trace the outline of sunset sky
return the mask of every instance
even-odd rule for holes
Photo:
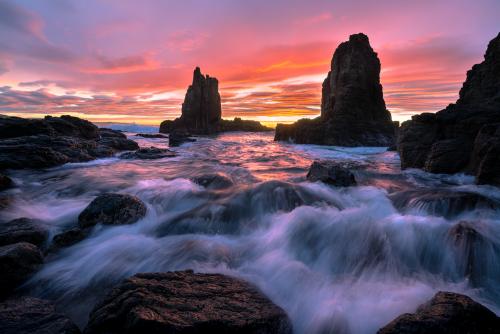
[[[455,101],[466,72],[473,64],[481,61],[488,42],[500,32],[500,0],[341,1],[201,0],[164,1],[156,0],[127,1],[123,0],[22,0],[16,1],[0,0],[0,113],[28,117],[40,117],[46,114],[71,114],[91,120],[149,124],[159,124],[161,120],[176,118],[180,113],[180,107],[195,66],[200,66],[203,73],[219,78],[224,118],[242,117],[271,123],[318,116],[322,82],[329,69],[331,57],[337,45],[353,33],[365,32],[382,62],[382,81],[386,103],[395,120],[408,119],[412,114],[438,110]]]

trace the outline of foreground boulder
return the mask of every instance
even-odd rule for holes
[[[80,330],[69,318],[56,312],[55,307],[51,302],[45,300],[29,297],[20,297],[22,298],[10,299],[0,303],[0,333],[5,334],[31,334],[35,333],[46,334],[79,334]]]
[[[53,252],[63,248],[71,246],[83,240],[90,234],[91,230],[90,228],[83,229],[76,227],[63,232],[58,234],[53,237],[51,245],[49,251]]]
[[[48,168],[70,162],[84,162],[99,158],[111,156],[119,151],[139,149],[137,143],[128,139],[116,131],[108,129],[101,131],[93,124],[85,120],[70,116],[53,117],[47,116],[43,119],[26,119],[0,115],[0,169]]]
[[[222,120],[221,98],[218,89],[218,80],[208,75],[204,76],[201,72],[200,68],[196,67],[194,71],[192,83],[188,88],[182,107],[182,112],[180,117],[174,120],[167,120],[161,123],[159,133],[171,133],[175,131],[179,131],[197,135],[207,135],[225,131],[268,131],[273,130],[253,121],[245,121],[235,117],[235,121]]]
[[[13,186],[13,182],[9,177],[2,174],[0,174],[0,191],[8,189],[12,187]]]
[[[13,290],[27,279],[36,271],[43,262],[43,258],[39,248],[32,244],[24,242],[17,243],[0,247],[0,296],[4,296],[13,292]]]
[[[113,289],[101,303],[94,308],[90,315],[88,324],[84,332],[88,334],[106,333],[110,334],[119,333],[256,333],[262,334],[269,333],[280,334],[293,332],[290,321],[282,309],[274,304],[253,286],[241,280],[218,274],[197,274],[190,271],[177,272],[138,274],[128,279]]]
[[[378,331],[378,334],[467,334],[473,333],[482,334],[489,334],[498,333],[500,326],[500,319],[490,310],[466,296],[449,292],[438,292],[430,301],[420,306],[414,314],[403,314]]]
[[[334,53],[331,65],[331,69],[323,83],[321,106],[321,117],[312,120],[304,119],[289,125],[279,124],[276,128],[275,140],[290,140],[302,144],[315,144],[349,146],[392,146],[395,141],[395,127],[391,119],[391,114],[386,108],[380,81],[380,72],[381,66],[377,55],[371,47],[367,36],[361,33],[349,36],[349,41],[340,44]]]
[[[158,159],[169,157],[175,157],[177,154],[174,152],[167,149],[163,149],[154,147],[150,147],[148,148],[141,148],[133,152],[128,152],[121,155],[120,158],[125,159],[143,159],[147,160]]]
[[[218,173],[214,173],[212,174],[208,174],[195,177],[192,180],[193,182],[202,186],[208,189],[212,189],[216,190],[223,189],[233,186],[233,181],[228,177],[222,174]]]
[[[398,151],[401,156],[401,168],[420,168],[433,173],[448,173],[467,172],[476,176],[477,183],[500,185],[500,132],[500,34],[489,43],[483,62],[473,66],[471,70],[467,72],[467,77],[460,91],[459,98],[455,104],[451,104],[446,108],[434,114],[426,113],[419,115],[413,116],[411,120],[403,123],[398,134]]]
[[[107,193],[97,197],[81,212],[78,218],[78,223],[80,228],[87,228],[98,224],[109,225],[118,225],[131,224],[136,222],[140,219],[145,216],[147,209],[144,203],[137,197],[126,194]]]
[[[43,246],[48,236],[48,230],[41,223],[28,218],[19,218],[8,222],[0,224],[0,246],[21,242],[27,242],[35,245],[39,247]]]
[[[348,170],[347,168],[343,167],[336,163],[327,161],[314,161],[310,168],[306,177],[308,181],[315,182],[320,181],[332,185],[345,187],[352,186],[357,184],[353,173]]]

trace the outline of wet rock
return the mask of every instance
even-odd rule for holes
[[[38,247],[32,244],[24,242],[17,243],[0,247],[0,296],[4,296],[13,292],[13,290],[27,279],[36,271],[43,262],[43,257]]]
[[[196,177],[192,179],[194,183],[198,184],[208,189],[224,189],[232,186],[233,182],[230,178],[224,175],[217,173],[212,174],[208,174]]]
[[[175,130],[169,133],[169,146],[172,147],[176,147],[182,145],[183,143],[196,141],[195,139],[191,138],[188,132],[179,130]]]
[[[148,148],[141,148],[133,152],[128,152],[121,155],[120,158],[125,159],[159,159],[169,157],[175,157],[177,154],[174,152],[167,149],[163,149],[154,147]]]
[[[378,331],[377,334],[427,334],[431,333],[440,334],[468,334],[473,333],[490,334],[497,333],[500,326],[500,319],[490,310],[466,296],[449,292],[438,292],[430,301],[420,306],[414,314],[403,314]]]
[[[454,191],[447,189],[431,188],[433,189],[425,189],[407,190],[394,193],[389,196],[396,208],[404,212],[409,212],[413,210],[424,210],[426,214],[448,218],[453,218],[465,212],[483,209],[495,210],[500,209],[500,202],[477,193],[461,191]]]
[[[137,133],[136,136],[146,138],[168,138],[168,136],[162,135],[164,134],[156,133]]]
[[[308,181],[314,182],[321,181],[321,182],[337,186],[341,186],[344,187],[356,185],[356,181],[353,173],[346,168],[339,165],[333,162],[323,161],[314,161],[310,168],[306,177]]]
[[[99,144],[104,146],[109,147],[118,151],[129,150],[134,150],[139,149],[139,145],[134,141],[126,138],[116,137],[102,137],[98,142]]]
[[[131,224],[136,222],[140,219],[145,216],[147,210],[145,204],[137,197],[125,194],[108,193],[97,197],[81,212],[78,218],[79,228],[85,228],[93,226],[97,224],[112,225],[118,225]]]
[[[254,333],[292,333],[292,327],[289,319],[282,309],[275,305],[253,286],[241,280],[218,274],[197,274],[190,271],[177,272],[138,274],[126,280],[111,291],[108,295],[90,314],[89,321],[84,333],[88,334],[101,333]]]
[[[71,246],[85,239],[90,233],[91,229],[87,228],[88,229],[83,229],[76,227],[58,234],[53,237],[52,243],[50,247],[50,251],[55,251],[67,247]]]
[[[99,134],[101,138],[109,137],[113,137],[126,139],[127,138],[125,134],[120,131],[107,128],[99,128]]]
[[[10,299],[0,303],[0,333],[5,334],[30,334],[34,333],[47,334],[79,334],[80,330],[68,317],[56,312],[55,307],[51,302],[45,300],[29,297],[20,297],[22,298]]]
[[[2,191],[8,189],[12,187],[14,183],[13,182],[8,176],[1,174],[0,175],[0,191]]]
[[[0,246],[22,242],[27,242],[35,245],[39,247],[43,246],[48,236],[48,231],[41,223],[28,218],[19,218],[8,222],[0,224]]]
[[[429,172],[442,173],[451,173],[464,172],[475,174],[477,183],[500,184],[500,169],[498,169],[500,145],[500,34],[489,43],[483,62],[473,66],[467,74],[467,78],[461,90],[459,99],[453,104],[435,114],[424,114],[413,116],[411,120],[403,123],[398,133],[398,151],[400,155],[402,168],[422,168]]]
[[[395,140],[395,127],[392,122],[390,113],[386,108],[380,82],[380,62],[377,55],[371,47],[367,36],[362,33],[351,35],[348,41],[340,44],[334,53],[331,65],[331,69],[323,83],[320,118],[312,120],[302,120],[290,125],[279,125],[276,129],[275,140],[291,140],[297,143],[303,143],[346,146],[392,146]]]

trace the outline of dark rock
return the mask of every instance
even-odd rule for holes
[[[176,147],[181,145],[184,143],[197,141],[194,139],[189,137],[191,136],[185,131],[179,130],[175,130],[169,133],[169,146],[172,147]]]
[[[192,179],[194,183],[198,184],[208,189],[224,189],[232,186],[233,182],[230,178],[224,175],[217,173],[212,174],[208,174],[196,177]]]
[[[340,44],[334,54],[331,64],[331,69],[323,83],[322,91],[321,112],[320,118],[313,120],[303,120],[290,125],[279,125],[276,129],[275,140],[291,140],[297,143],[304,143],[347,146],[392,146],[395,140],[395,127],[391,119],[390,113],[386,108],[380,82],[380,62],[377,55],[371,47],[367,36],[361,33],[350,36],[349,41]]]
[[[162,134],[158,133],[152,133],[154,134],[146,133],[137,133],[136,136],[147,138],[168,138],[168,137]]]
[[[101,138],[109,137],[113,137],[126,139],[127,138],[125,134],[120,131],[107,128],[99,128],[99,134]]]
[[[405,213],[415,210],[424,210],[426,214],[448,218],[453,218],[464,212],[483,209],[496,210],[500,209],[500,202],[496,201],[481,194],[463,191],[453,191],[446,189],[433,188],[431,189],[424,189],[406,190],[390,194],[389,197],[392,201],[395,207]]]
[[[348,169],[337,164],[333,162],[323,161],[314,161],[309,170],[307,176],[307,180],[313,182],[320,181],[332,185],[345,187],[350,186],[356,185],[356,181],[354,175]]]
[[[148,148],[141,148],[133,152],[128,152],[121,155],[120,158],[125,159],[159,159],[169,157],[175,157],[177,154],[174,152],[167,149],[163,149],[154,147]]]
[[[43,257],[38,247],[32,244],[24,242],[17,243],[0,247],[0,296],[4,296],[12,293],[15,288],[31,276],[39,267],[43,262]]]
[[[88,324],[84,332],[88,334],[103,333],[111,334],[116,333],[263,333],[292,333],[292,327],[289,319],[282,309],[274,304],[253,286],[241,280],[218,274],[196,274],[191,271],[142,274],[133,276],[114,288],[102,302],[94,308],[90,315]]]
[[[41,223],[28,218],[19,218],[8,222],[0,224],[0,246],[22,242],[27,242],[35,245],[39,247],[43,246],[48,236],[48,231]]]
[[[474,66],[467,74],[467,78],[460,92],[460,96],[456,103],[451,105],[435,114],[424,114],[413,116],[412,120],[404,122],[399,130],[398,141],[398,151],[400,155],[402,168],[422,168],[429,172],[446,173],[465,172],[475,174],[479,183],[500,184],[500,168],[498,168],[500,147],[500,34],[489,43],[483,63]]]
[[[431,333],[436,334],[469,334],[473,333],[490,334],[497,333],[500,326],[500,319],[490,310],[466,296],[449,292],[438,292],[430,301],[420,306],[414,314],[403,314],[378,331],[377,334],[427,334]]]
[[[218,80],[208,75],[204,76],[201,72],[198,66],[194,71],[192,83],[188,89],[182,107],[181,117],[174,120],[168,120],[161,122],[159,133],[170,133],[177,131],[197,135],[207,135],[227,131],[268,131],[273,130],[261,125],[259,122],[242,120],[236,117],[234,121],[222,120],[221,98],[218,89]],[[170,146],[175,146],[178,144],[174,144]]]
[[[45,300],[29,297],[20,297],[22,298],[10,299],[0,303],[0,333],[5,334],[31,334],[35,333],[42,334],[79,334],[80,330],[69,318],[56,312],[55,306],[50,302]]]
[[[8,189],[12,187],[14,183],[13,182],[8,176],[1,174],[0,175],[0,191],[2,191]]]
[[[50,251],[55,251],[59,249],[71,246],[85,239],[90,233],[90,229],[83,229],[76,227],[58,234],[53,237],[52,243],[50,247]]]
[[[0,116],[0,129],[7,131],[0,136],[0,169],[48,168],[70,162],[85,162],[98,158],[110,156],[121,150],[133,150],[138,149],[137,143],[113,132],[113,136],[109,135],[113,130],[100,131],[95,125],[87,121],[70,116],[52,117],[48,116],[43,119],[37,120],[25,119],[14,117]],[[105,131],[109,136],[100,137]]]
[[[112,225],[117,225],[130,224],[134,223],[145,216],[147,209],[145,205],[141,200],[134,196],[123,194],[108,193],[97,197],[81,212],[78,218],[79,228],[85,228],[93,226],[97,224]]]

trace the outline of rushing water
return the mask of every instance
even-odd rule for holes
[[[381,148],[342,148],[273,143],[273,134],[228,133],[214,138],[202,138],[174,149],[179,156],[157,160],[122,160],[118,157],[77,164],[70,164],[44,171],[19,171],[11,174],[20,187],[9,192],[14,199],[13,204],[0,214],[2,220],[25,216],[44,220],[54,234],[75,225],[78,215],[95,196],[103,192],[118,192],[136,195],[148,205],[148,212],[145,218],[132,225],[95,228],[87,239],[48,258],[43,268],[25,285],[30,293],[56,300],[60,309],[84,326],[91,306],[112,285],[135,273],[191,269],[202,272],[218,272],[241,277],[259,286],[267,296],[287,311],[297,333],[372,333],[401,313],[412,311],[439,290],[457,291],[473,297],[498,313],[500,307],[500,189],[489,186],[474,186],[472,177],[461,175],[431,175],[418,170],[400,171],[398,154]],[[313,159],[329,159],[345,163],[355,171],[359,187],[337,188],[304,180],[307,170]],[[235,185],[225,190],[209,190],[191,182],[192,177],[218,172],[231,178]],[[465,192],[479,196],[480,201],[449,202],[445,195]],[[144,146],[167,147],[166,140],[131,137]],[[466,220],[477,232],[467,240],[467,232],[456,234],[457,223]],[[431,202],[421,197],[431,196]]]

